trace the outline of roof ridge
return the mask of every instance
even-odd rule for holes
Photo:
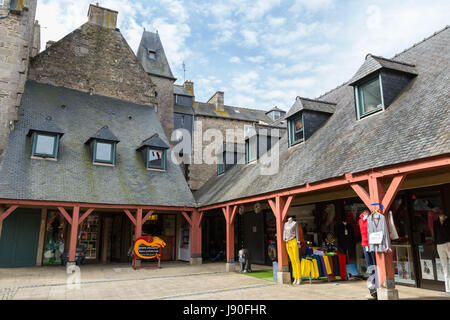
[[[301,99],[314,102],[318,102],[327,104],[336,105],[336,103],[320,100],[308,98],[303,97],[299,96],[297,96],[297,99]]]
[[[414,64],[410,64],[402,61],[398,61],[386,58],[381,56],[377,56],[372,54],[368,54],[371,56],[378,59],[384,60],[386,61],[395,63],[404,65],[412,67],[416,67],[415,66]]]
[[[450,25],[447,25],[443,28],[435,32],[431,35],[418,42],[413,44],[411,47],[407,48],[400,52],[394,55],[394,56],[392,59],[397,57],[402,54],[408,51],[425,42],[429,40],[437,35],[441,33],[447,29],[450,28]]]

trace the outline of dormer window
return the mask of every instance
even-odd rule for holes
[[[94,164],[101,165],[115,165],[116,153],[116,145],[120,142],[116,136],[109,130],[108,126],[104,126],[86,141],[85,144],[89,145],[92,155],[92,160]]]
[[[145,164],[147,170],[166,170],[166,152],[169,147],[158,135],[159,134],[155,134],[147,139],[143,141],[136,151],[140,151]]]
[[[254,135],[250,137],[245,141],[246,153],[246,163],[249,163],[256,160],[257,158],[258,145],[257,144],[257,135]]]
[[[54,124],[49,116],[46,120],[38,125],[31,127],[27,135],[32,138],[31,157],[36,158],[57,159],[60,139],[64,134],[55,123]]]
[[[363,117],[371,114],[383,109],[383,99],[381,89],[381,77],[378,75],[355,87],[355,91],[356,101],[358,113],[358,119]]]
[[[225,172],[225,165],[223,159],[223,154],[222,154],[218,156],[218,160],[217,164],[218,162],[217,169],[217,175],[219,175]]]
[[[150,50],[149,48],[148,53],[148,55],[149,59],[156,60],[156,52],[154,50]]]
[[[349,82],[349,85],[354,87],[357,119],[360,119],[364,117],[386,109],[391,105],[417,74],[414,65],[399,61],[384,58],[368,54],[364,63]]]
[[[299,143],[304,141],[304,138],[303,113],[300,113],[300,114],[288,120],[288,126],[289,146],[291,146]]]
[[[42,133],[34,132],[33,137],[32,156],[38,157],[51,158],[57,158],[58,147],[59,143],[59,136],[56,134]]]

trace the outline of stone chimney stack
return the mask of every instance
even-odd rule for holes
[[[220,91],[218,91],[206,102],[209,103],[214,104],[215,106],[216,111],[224,111],[224,92]]]
[[[88,22],[94,24],[99,25],[103,27],[111,29],[115,29],[117,24],[117,20],[118,12],[116,11],[101,7],[97,3],[96,5],[90,4],[89,10],[88,13]]]
[[[33,45],[31,53],[31,57],[33,57],[37,55],[40,51],[41,32],[41,28],[37,19],[34,23],[34,30],[33,41]]]
[[[186,90],[187,90],[190,95],[195,96],[194,93],[194,83],[191,81],[186,80],[183,85]]]

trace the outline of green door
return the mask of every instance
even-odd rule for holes
[[[39,237],[40,223],[41,214],[40,210],[24,209],[18,209],[6,218],[3,222],[0,240],[0,267],[20,267],[35,266],[36,264],[37,249]]]

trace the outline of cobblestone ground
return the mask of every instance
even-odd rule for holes
[[[36,300],[85,299],[130,299],[134,300],[147,299],[152,300],[181,299],[204,300],[214,299],[245,300],[258,300],[273,299],[282,300],[295,299],[302,300],[306,299],[321,300],[364,300],[367,292],[365,281],[317,282],[310,284],[306,282],[299,286],[284,285],[236,273],[226,273],[224,263],[213,263],[196,266],[191,266],[184,262],[163,263],[162,269],[148,269],[132,270],[128,264],[110,264],[81,266],[80,285],[67,285],[68,276],[64,267],[44,267],[0,269],[0,300],[13,300],[31,299]],[[443,296],[442,292],[413,288],[398,285],[400,299],[450,299]],[[254,266],[254,271],[265,267]]]

